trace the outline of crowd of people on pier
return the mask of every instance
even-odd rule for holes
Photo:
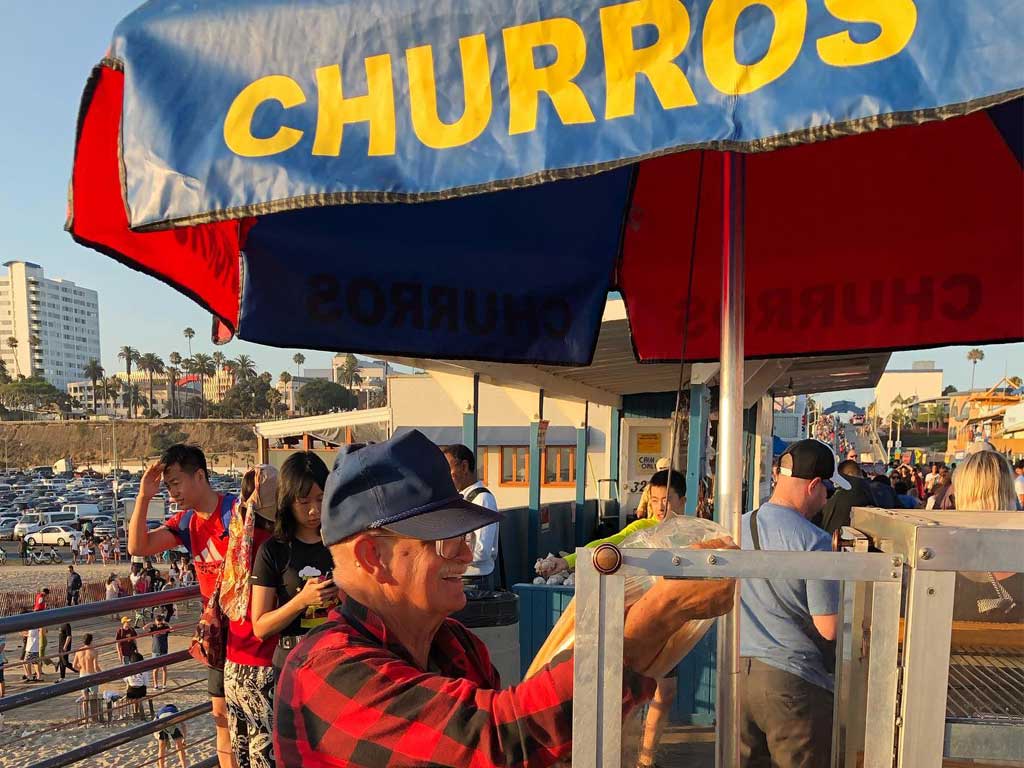
[[[314,451],[296,451],[278,469],[262,464],[245,474],[239,498],[210,487],[204,453],[197,446],[173,445],[145,473],[127,538],[134,561],[126,581],[111,573],[106,597],[137,594],[196,583],[204,605],[200,626],[226,627],[193,640],[209,663],[207,677],[220,766],[381,765],[430,763],[440,765],[552,764],[572,753],[572,654],[554,659],[543,672],[512,688],[503,688],[482,642],[449,615],[466,605],[465,589],[494,585],[499,513],[492,494],[477,480],[474,455],[462,445],[439,449],[417,431],[378,444],[343,446],[332,471]],[[741,596],[742,765],[828,766],[838,590],[834,582],[748,579]],[[1024,503],[1015,486],[1024,485],[1024,462],[1014,469],[995,451],[978,450],[957,467],[863,466],[852,457],[840,462],[828,444],[810,438],[791,445],[776,463],[771,499],[743,517],[741,542],[717,541],[715,547],[808,551],[831,549],[830,531],[847,524],[852,506],[1009,509]],[[732,580],[660,582],[627,616],[624,656],[623,712],[647,706],[638,765],[652,767],[678,686],[672,673],[655,680],[643,675],[660,640],[686,620],[721,615],[733,604]],[[52,659],[62,679],[68,670],[83,676],[101,671],[93,633],[74,646],[70,625],[63,625],[54,648],[44,628],[27,630],[22,648],[23,680],[42,679],[44,663]],[[122,666],[142,662],[141,639],[150,638],[150,657],[167,655],[173,603],[122,617],[112,641]],[[643,516],[607,540],[611,542],[685,512],[686,486],[682,473],[660,465],[647,486]],[[959,583],[958,610],[1013,616],[1023,595],[1017,574]],[[128,675],[116,697],[132,716],[145,717],[141,702],[167,686],[167,667]],[[156,529],[147,528],[144,510],[163,486],[181,510]],[[160,732],[162,758],[175,750],[184,762],[185,730],[176,726]],[[571,571],[574,556],[546,560],[546,571]],[[82,583],[72,564],[68,568],[68,605]],[[155,558],[181,547],[188,553],[160,569]],[[35,610],[54,607],[45,588],[36,596]],[[83,703],[100,696],[95,687],[85,690]]]

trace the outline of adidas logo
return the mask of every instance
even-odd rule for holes
[[[223,560],[224,558],[214,545],[213,539],[210,539],[204,549],[196,559],[202,562],[215,563]]]

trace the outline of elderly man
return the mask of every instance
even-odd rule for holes
[[[503,689],[483,643],[449,615],[466,605],[461,578],[472,557],[466,534],[498,520],[499,514],[463,499],[454,486],[444,454],[416,430],[373,446],[344,446],[325,488],[321,533],[333,556],[335,582],[347,598],[325,623],[305,637],[291,653],[282,672],[275,701],[275,748],[279,767],[342,766],[380,768],[391,766],[546,766],[571,755],[572,652],[562,654],[540,673],[513,688]],[[686,619],[719,615],[731,607],[734,585],[729,581],[661,581],[628,613],[624,638],[623,713],[649,700],[656,684],[638,672],[649,669],[661,647]]]

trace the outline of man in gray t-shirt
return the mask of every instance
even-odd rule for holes
[[[740,615],[741,765],[746,768],[772,765],[781,768],[827,768],[830,764],[833,678],[822,656],[821,646],[837,637],[838,582],[822,581],[746,579],[742,585]],[[849,481],[837,472],[835,455],[826,444],[816,440],[804,440],[793,444],[780,459],[778,481],[770,501],[742,518],[742,550],[831,551],[829,535],[809,521],[820,512],[836,488],[850,489]]]

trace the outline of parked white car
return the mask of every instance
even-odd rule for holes
[[[68,526],[62,525],[49,525],[41,527],[38,531],[29,534],[24,538],[30,546],[49,545],[54,545],[62,547],[68,545],[77,546],[81,533]]]

